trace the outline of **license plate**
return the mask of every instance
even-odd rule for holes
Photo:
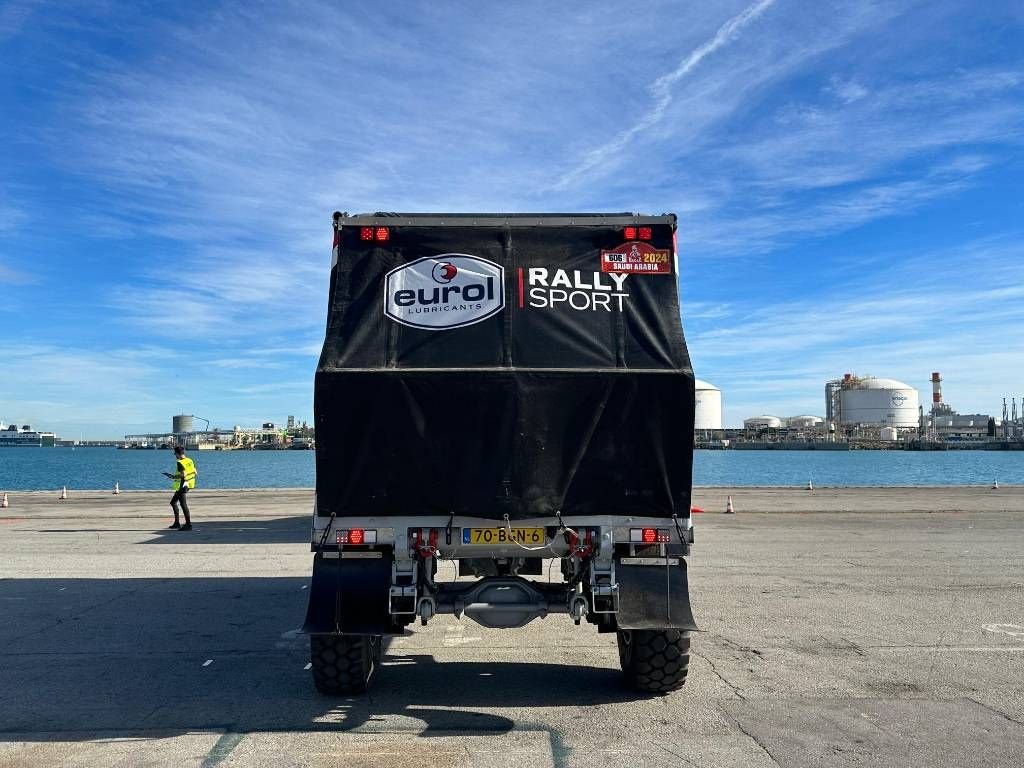
[[[514,541],[527,546],[545,544],[545,528],[539,527],[537,528],[511,528],[511,539],[509,535],[509,529],[503,528],[463,528],[463,543],[475,545],[492,545],[509,543]]]

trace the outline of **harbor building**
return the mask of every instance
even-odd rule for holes
[[[941,384],[943,380],[939,372],[933,372],[931,376],[932,392],[932,403],[931,410],[927,417],[922,416],[922,424],[929,439],[945,441],[977,441],[997,437],[1003,421],[987,414],[960,414],[943,400]]]
[[[180,414],[172,416],[170,432],[162,432],[125,435],[124,442],[120,447],[142,449],[168,448],[179,444],[191,450],[258,450],[291,448],[296,449],[310,449],[314,447],[313,431],[305,422],[297,426],[293,417],[289,417],[291,428],[282,428],[271,422],[264,422],[258,427],[248,427],[236,425],[230,428],[211,427],[209,420],[190,414]],[[196,429],[195,420],[205,422],[203,428]]]

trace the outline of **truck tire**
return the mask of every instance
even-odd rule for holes
[[[315,686],[319,692],[329,695],[359,694],[367,691],[382,656],[382,636],[311,635],[310,640],[310,650],[311,670]]]
[[[690,652],[690,632],[671,629],[661,630],[617,630],[620,663],[628,684],[637,690],[654,693],[666,693],[676,690],[686,683]]]

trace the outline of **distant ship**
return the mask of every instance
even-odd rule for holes
[[[56,438],[54,433],[35,431],[28,425],[18,426],[14,424],[8,426],[0,421],[0,447],[54,447]]]

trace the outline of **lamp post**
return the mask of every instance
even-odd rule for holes
[[[206,432],[208,432],[210,425],[210,421],[202,417],[199,417],[193,414],[192,417],[194,419],[198,419],[205,422],[206,426]],[[199,443],[198,438],[195,437],[196,433],[193,430],[193,436],[195,439],[196,449],[198,450]]]

